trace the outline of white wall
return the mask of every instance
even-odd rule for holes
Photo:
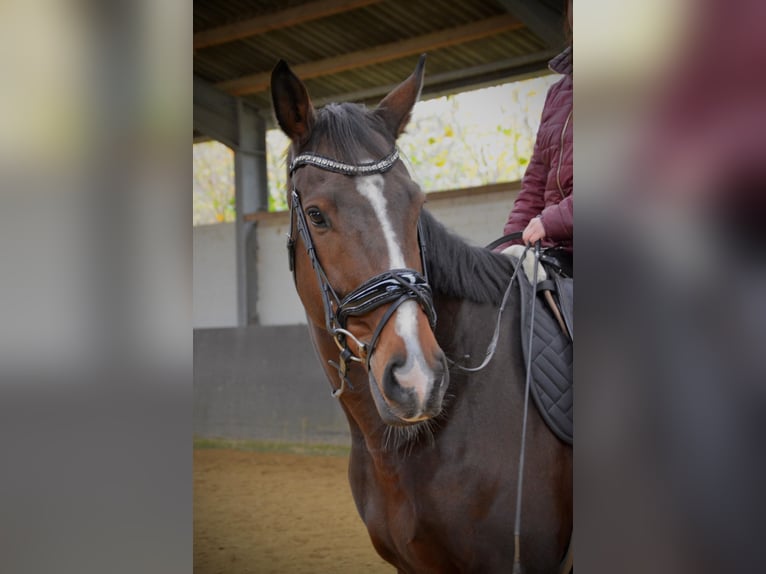
[[[213,327],[236,326],[237,317],[235,246],[235,229],[233,223],[194,227],[194,327]],[[259,322],[263,326],[306,323],[303,309],[295,291],[287,260],[286,237],[289,230],[289,218],[287,212],[261,215],[256,223],[257,241],[257,280],[256,284]],[[502,235],[503,227],[517,192],[517,184],[511,184],[501,191],[469,191],[462,193],[447,192],[428,195],[427,209],[442,223],[472,244],[485,245]]]
[[[235,223],[221,223],[212,225],[194,226],[193,231],[193,324],[194,328],[237,326],[236,258]]]
[[[456,194],[445,192],[441,196],[437,193],[428,195],[426,207],[436,218],[448,228],[472,244],[483,246],[502,236],[503,229],[517,193],[518,183],[513,183],[502,191],[480,192],[472,191]]]
[[[301,302],[297,295],[289,269],[286,242],[289,229],[289,213],[270,214],[257,222],[257,278],[258,318],[261,325],[283,325],[307,323]]]

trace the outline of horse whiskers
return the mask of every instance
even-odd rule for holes
[[[382,450],[392,452],[401,451],[405,457],[411,455],[416,445],[420,444],[431,449],[435,444],[435,432],[439,426],[439,421],[437,417],[413,425],[400,427],[394,426],[387,426],[384,432]]]
[[[425,422],[414,425],[402,427],[392,426],[387,426],[384,433],[383,449],[387,451],[392,452],[403,450],[403,454],[406,456],[410,454],[413,446],[418,440],[418,438],[421,433],[421,427],[425,427]]]

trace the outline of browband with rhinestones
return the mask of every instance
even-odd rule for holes
[[[311,165],[326,170],[350,176],[356,176],[377,173],[382,173],[390,169],[399,158],[399,153],[397,149],[394,149],[391,154],[376,162],[372,163],[364,163],[357,165],[349,164],[309,152],[303,153],[294,158],[290,165],[289,171],[291,176],[298,168],[307,165]]]

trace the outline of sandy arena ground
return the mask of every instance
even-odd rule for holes
[[[196,449],[194,455],[194,574],[243,573],[318,574],[392,574],[396,570],[377,556],[353,503],[347,478],[347,458],[342,456],[317,456],[216,449]]]

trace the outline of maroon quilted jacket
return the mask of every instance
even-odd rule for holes
[[[573,207],[573,134],[572,123],[573,100],[572,51],[570,47],[550,61],[549,66],[553,71],[565,75],[549,88],[543,110],[532,157],[522,180],[521,188],[504,228],[504,235],[523,230],[532,218],[540,215],[547,237],[541,242],[544,247],[557,246],[572,251]]]

